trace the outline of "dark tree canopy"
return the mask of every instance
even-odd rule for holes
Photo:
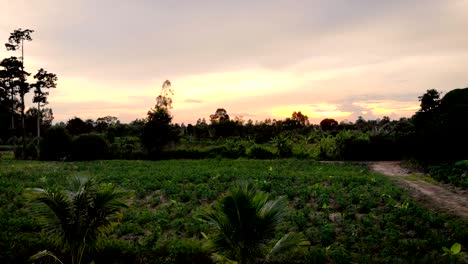
[[[214,114],[210,115],[210,121],[211,123],[218,122],[227,121],[231,119],[227,113],[227,111],[223,108],[218,108]]]
[[[325,119],[324,119],[320,122],[320,126],[323,131],[330,131],[336,129],[338,126],[338,122],[336,120],[327,118]]]
[[[11,33],[7,43],[5,43],[5,46],[7,50],[16,51],[14,50],[22,49],[22,48],[21,44],[25,41],[30,41],[32,40],[31,35],[34,31],[35,30],[26,29],[22,30],[24,29],[18,28],[20,29],[15,30]]]
[[[419,97],[418,98],[421,103],[420,104],[421,108],[420,111],[423,112],[427,112],[433,110],[439,106],[440,104],[440,95],[441,95],[438,91],[434,89],[429,89],[426,93]]]

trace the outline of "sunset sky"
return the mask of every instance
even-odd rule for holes
[[[314,124],[325,118],[354,121],[359,115],[371,120],[389,115],[392,119],[412,115],[419,107],[418,97],[428,89],[434,88],[444,92],[457,88],[468,87],[468,0],[398,0],[386,1],[364,0],[238,0],[234,1],[212,0],[125,0],[0,0],[0,43],[6,42],[11,31],[18,28],[34,29],[33,41],[25,44],[25,69],[33,74],[41,67],[58,75],[58,88],[50,91],[49,105],[54,111],[55,121],[66,121],[76,115],[84,119],[112,115],[125,122],[145,117],[148,109],[152,107],[164,81],[169,79],[175,92],[172,114],[176,123],[194,123],[199,118],[206,118],[218,108],[225,108],[230,115],[256,120],[290,117],[293,111],[302,111]],[[0,48],[0,59],[20,54]]]

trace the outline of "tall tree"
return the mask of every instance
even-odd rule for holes
[[[146,122],[142,134],[142,142],[150,155],[158,155],[169,142],[176,141],[178,137],[176,132],[171,125],[172,117],[170,110],[172,107],[172,97],[175,94],[171,88],[171,84],[169,80],[167,80],[163,83],[160,95],[156,99],[156,105],[148,111]]]
[[[25,140],[26,134],[24,120],[25,105],[24,98],[25,94],[29,92],[30,88],[28,83],[26,81],[26,77],[30,74],[25,74],[24,67],[24,41],[32,41],[31,34],[35,31],[28,29],[24,29],[18,28],[20,29],[15,30],[11,33],[7,43],[5,43],[6,49],[10,51],[15,51],[19,49],[21,50],[21,70],[23,73],[19,87],[20,102],[21,110],[22,139],[23,147],[23,154],[26,148],[26,144]]]
[[[170,81],[168,80],[167,80],[163,83],[160,95],[156,98],[156,107],[164,108],[164,109],[168,110],[172,109],[172,97],[174,94],[174,92],[171,87],[172,86]]]
[[[19,61],[16,57],[4,58],[0,63],[0,67],[4,68],[0,72],[0,86],[2,86],[2,89],[7,97],[8,104],[10,104],[11,124],[10,128],[13,130],[15,129],[15,118],[16,110],[18,103],[17,96],[20,90],[21,83],[27,74],[22,69],[21,61]]]
[[[20,27],[19,29],[15,30],[11,33],[7,43],[5,43],[6,49],[10,51],[15,51],[19,49],[21,50],[21,60],[23,68],[24,68],[24,41],[32,41],[31,35],[34,31],[35,30],[26,29],[22,30]]]
[[[37,137],[40,137],[40,131],[41,117],[42,119],[41,112],[41,106],[44,106],[48,104],[47,97],[50,93],[44,89],[56,88],[57,82],[57,77],[55,74],[47,72],[42,67],[34,77],[37,81],[31,85],[34,87],[34,92],[33,103],[37,103],[38,114],[37,117]]]

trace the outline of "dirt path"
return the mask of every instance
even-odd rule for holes
[[[425,176],[422,174],[416,174],[402,167],[399,161],[382,161],[380,162],[371,162],[369,165],[371,169],[391,177],[396,180],[399,184],[408,189],[411,195],[415,198],[420,201],[428,207],[455,214],[465,219],[468,219],[468,193],[465,191],[450,189],[446,186],[432,183],[423,180]]]

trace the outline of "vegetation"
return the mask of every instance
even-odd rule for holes
[[[286,213],[287,205],[284,196],[271,201],[266,193],[258,191],[254,184],[245,184],[240,187],[234,189],[226,196],[221,198],[214,210],[208,213],[206,217],[215,230],[215,232],[210,239],[209,249],[215,253],[215,260],[224,262],[229,261],[234,261],[240,264],[249,263],[267,262],[273,259],[278,259],[283,254],[287,253],[301,245],[306,245],[306,241],[302,235],[293,233],[289,233],[285,235],[277,241],[269,241],[276,236],[276,230],[283,220]]]
[[[56,245],[66,251],[70,256],[72,264],[78,264],[87,258],[85,254],[96,250],[98,238],[110,231],[113,223],[120,215],[122,209],[128,207],[125,201],[126,193],[118,191],[111,185],[97,185],[94,181],[87,178],[79,177],[73,180],[71,184],[71,189],[66,192],[50,189],[33,189],[28,193],[31,200],[47,207],[47,209],[38,209],[36,216],[45,226],[44,231],[55,240]],[[47,255],[58,258],[47,251],[42,251],[32,257],[33,259]]]
[[[289,232],[303,233],[311,245],[295,252],[288,260],[300,263],[353,262],[361,263],[378,262],[390,263],[429,262],[449,263],[450,258],[460,259],[462,255],[444,255],[443,247],[450,248],[456,243],[460,243],[463,253],[468,245],[468,227],[466,222],[423,209],[386,178],[367,170],[366,166],[345,164],[326,164],[296,159],[258,160],[243,160],[205,159],[198,160],[142,161],[41,162],[29,161],[0,161],[0,188],[0,263],[24,262],[37,252],[46,249],[57,254],[60,259],[67,259],[59,247],[48,240],[49,234],[41,232],[42,226],[28,207],[23,195],[26,189],[42,186],[58,190],[66,188],[70,179],[78,175],[86,175],[100,182],[111,183],[128,192],[133,192],[132,205],[124,211],[121,222],[108,238],[97,243],[99,250],[93,257],[95,263],[212,263],[210,252],[203,246],[206,242],[202,232],[212,239],[215,234],[208,223],[200,219],[215,201],[225,196],[227,191],[240,182],[250,182],[274,200],[282,196],[287,200],[288,208],[284,214],[284,221],[277,226],[273,241],[277,241]]]

